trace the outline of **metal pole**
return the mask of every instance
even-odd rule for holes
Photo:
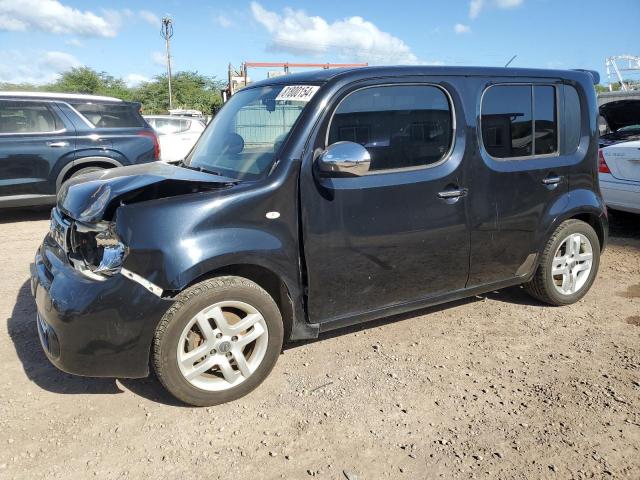
[[[169,106],[170,111],[172,108],[172,78],[171,65],[170,44],[170,40],[173,35],[173,23],[171,17],[167,15],[162,20],[161,36],[165,39],[166,49],[167,66],[168,82]]]

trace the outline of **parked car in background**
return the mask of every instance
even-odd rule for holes
[[[66,182],[52,213],[51,229],[36,253],[30,285],[37,303],[37,326],[46,356],[63,371],[90,376],[145,377],[153,367],[163,385],[176,397],[192,405],[212,405],[239,398],[257,387],[271,371],[285,342],[316,338],[322,332],[520,284],[535,298],[552,305],[568,305],[581,300],[594,282],[608,234],[607,214],[597,181],[597,73],[551,70],[417,66],[323,70],[268,79],[240,90],[224,105],[185,160],[177,166],[159,163],[117,169]]]
[[[599,150],[599,173],[600,185],[605,202],[608,207],[617,210],[640,214],[640,140],[634,141],[617,143]]]
[[[30,206],[55,203],[56,194],[64,182],[73,177],[90,172],[128,165],[151,162],[159,159],[160,154],[157,136],[139,113],[140,104],[127,102],[116,98],[100,96],[35,92],[0,92],[0,208]]]
[[[619,143],[640,140],[640,92],[615,92],[615,94],[602,94],[598,97],[601,104],[599,108],[600,115],[599,124],[601,131],[599,143],[601,148]]]
[[[154,129],[159,136],[159,140],[161,148],[161,160],[168,162],[175,162],[184,159],[195,144],[204,130],[206,126],[204,122],[198,119],[171,115],[145,115],[144,118]]]

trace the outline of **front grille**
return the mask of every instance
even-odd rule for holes
[[[69,250],[69,237],[72,223],[65,218],[57,208],[53,208],[52,210],[50,222],[50,236],[59,247],[67,254]]]

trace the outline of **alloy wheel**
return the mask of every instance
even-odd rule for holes
[[[185,379],[195,387],[209,391],[220,391],[232,388],[243,382],[259,367],[267,351],[268,331],[266,323],[261,313],[251,305],[238,301],[223,301],[204,308],[188,322],[181,334],[177,349],[177,360],[180,371]]]
[[[573,233],[563,240],[557,250],[553,259],[552,272],[553,282],[557,291],[563,295],[570,295],[574,294],[580,290],[588,280],[592,268],[593,260],[593,252],[591,243],[587,237],[580,233]]]

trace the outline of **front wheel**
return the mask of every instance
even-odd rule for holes
[[[228,402],[242,397],[258,386],[268,375],[277,361],[283,342],[283,324],[277,305],[265,290],[245,278],[227,276],[206,280],[187,289],[178,296],[174,305],[168,310],[157,327],[153,345],[152,360],[157,376],[170,393],[183,402],[197,406],[208,406]]]
[[[536,298],[546,303],[558,306],[571,304],[577,302],[587,293],[594,281],[599,267],[600,255],[600,244],[597,234],[589,224],[579,220],[572,219],[564,222],[560,225],[548,241],[540,260],[540,264],[532,280],[524,285],[527,292]]]

